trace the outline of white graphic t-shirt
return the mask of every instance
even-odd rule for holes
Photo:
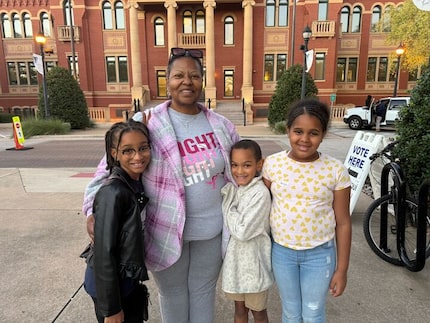
[[[298,162],[288,157],[288,152],[282,151],[266,158],[263,168],[262,176],[271,182],[272,204],[270,219],[271,232],[275,242],[286,247],[297,250],[309,249],[320,245],[334,238],[335,232],[335,217],[332,205],[334,191],[344,189],[350,186],[350,178],[346,168],[340,161],[327,155],[321,154],[319,158],[312,162]]]

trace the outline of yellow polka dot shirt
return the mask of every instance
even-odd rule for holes
[[[336,222],[333,207],[333,191],[344,189],[351,185],[349,175],[346,168],[339,160],[321,153],[319,159],[311,162],[298,162],[290,158],[286,150],[269,156],[265,160],[262,172],[262,176],[271,182],[272,204],[270,216],[271,233],[275,242],[286,247],[297,250],[311,249],[324,243],[334,238]]]

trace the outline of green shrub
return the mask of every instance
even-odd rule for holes
[[[12,119],[13,115],[8,113],[2,113],[4,112],[0,113],[0,123],[11,123],[12,121]]]
[[[430,81],[430,68],[427,69],[418,81],[416,86],[411,92],[411,101],[410,106],[403,109],[400,113],[400,119],[397,124],[397,138],[399,142],[393,153],[395,157],[399,158],[407,181],[412,191],[416,193],[421,183],[426,179],[430,179]]]
[[[88,114],[88,109],[84,95],[77,82],[67,70],[61,67],[54,67],[48,72],[46,77],[49,100],[49,105],[51,117],[59,119],[64,121],[70,123],[72,129],[83,129],[91,126]],[[43,119],[45,115],[44,99],[43,92],[43,87],[40,87],[39,96],[39,117]]]
[[[303,66],[298,64],[292,66],[283,73],[281,77],[277,82],[277,86],[269,104],[268,117],[269,126],[273,128],[277,122],[285,121],[290,105],[301,98],[301,90]],[[306,73],[306,78],[305,97],[313,97],[317,95],[318,91],[312,78],[309,73]]]
[[[282,121],[275,123],[274,128],[273,126],[273,131],[277,134],[286,134],[286,121]]]
[[[27,138],[38,135],[60,135],[69,133],[71,129],[70,123],[65,123],[61,120],[57,119],[29,119],[21,123],[23,131],[25,138]]]

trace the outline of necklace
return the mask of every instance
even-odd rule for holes
[[[199,116],[201,115],[202,111],[200,111],[196,114],[185,114],[172,109],[169,111],[172,117],[173,115],[175,119],[180,122],[179,126],[181,126],[185,128],[185,129],[189,129],[190,127]]]

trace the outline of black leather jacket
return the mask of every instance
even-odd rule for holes
[[[105,184],[100,188],[95,197],[93,209],[95,219],[94,236],[94,254],[89,264],[94,268],[98,308],[101,314],[106,317],[117,313],[122,309],[121,300],[120,279],[129,278],[137,282],[149,279],[144,261],[143,234],[141,213],[148,200],[143,193],[137,193],[131,184],[131,180],[127,173],[119,167],[115,167]]]

